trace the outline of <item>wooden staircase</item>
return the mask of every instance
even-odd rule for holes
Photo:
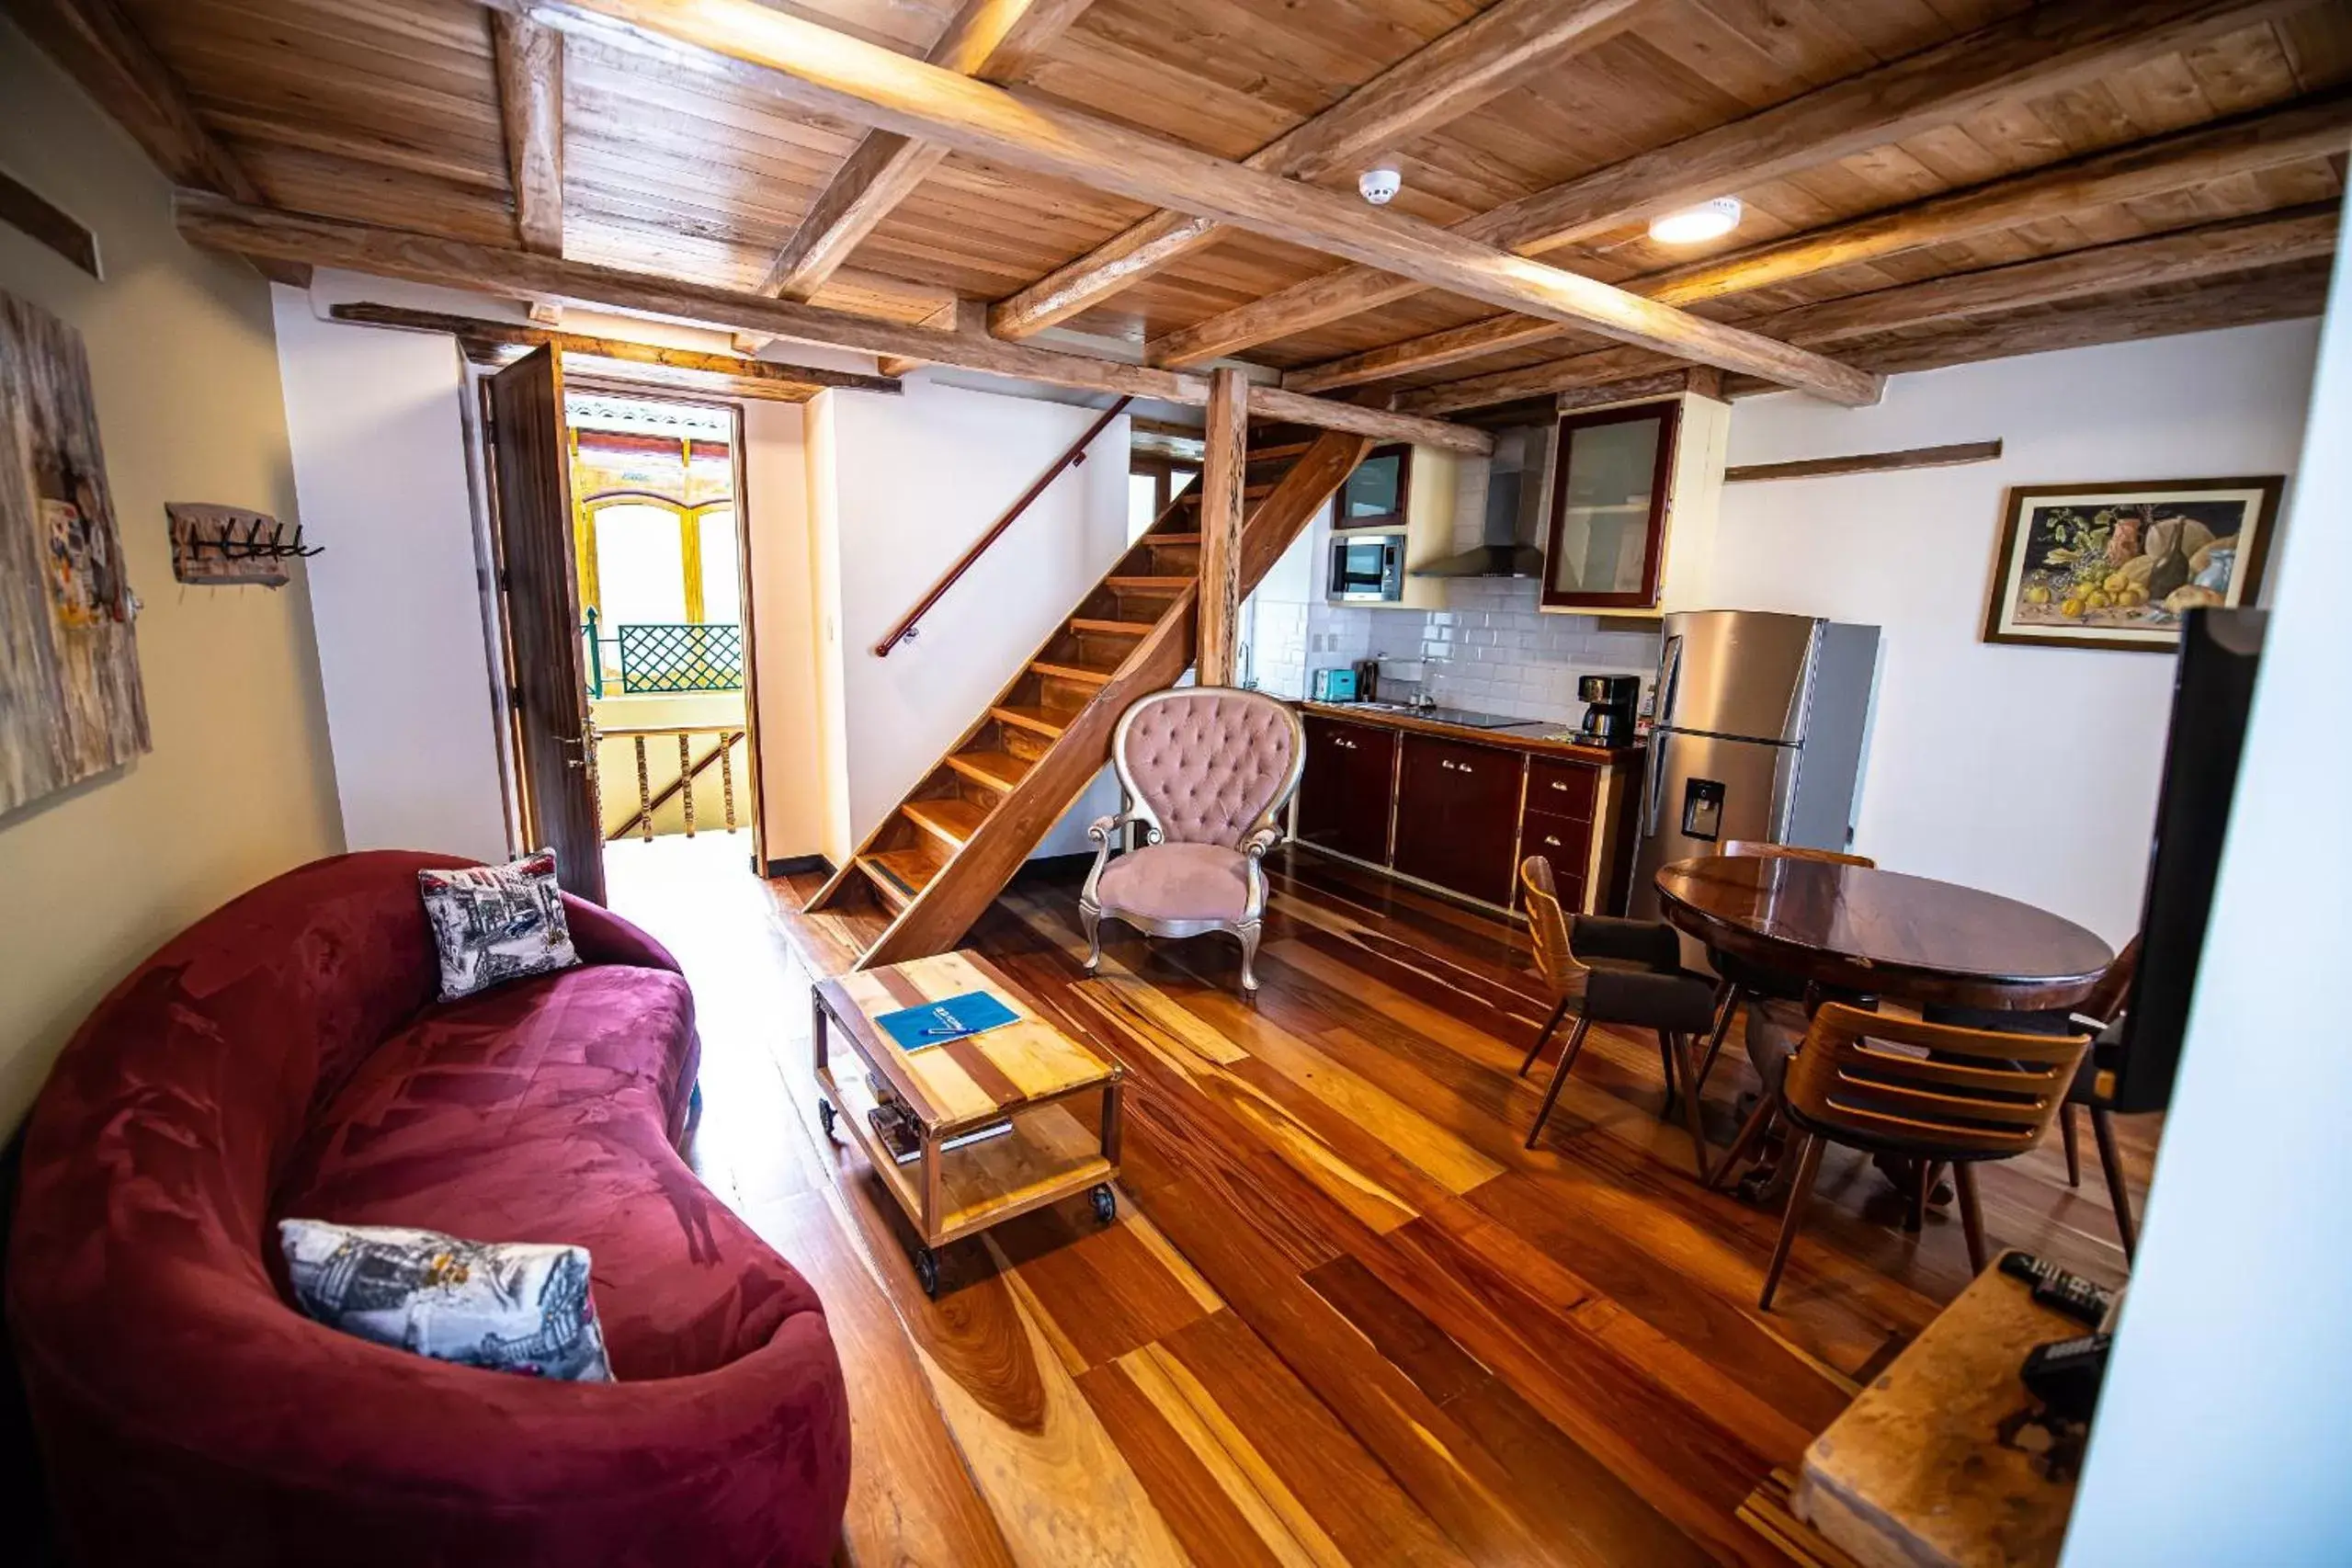
[[[808,903],[810,913],[864,914],[883,926],[858,960],[861,969],[950,950],[1108,760],[1116,720],[1137,697],[1175,684],[1193,661],[1200,545],[1198,485],[1175,501],[1085,597],[947,755],[879,824],[850,860]],[[1240,560],[1242,593],[1253,589],[1371,447],[1369,438],[1338,432],[1303,432],[1250,446]]]

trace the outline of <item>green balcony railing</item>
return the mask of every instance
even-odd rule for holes
[[[597,699],[615,694],[667,694],[742,690],[744,684],[744,646],[742,627],[724,623],[626,623],[600,628],[597,612],[591,609],[582,630],[586,647],[589,693]]]

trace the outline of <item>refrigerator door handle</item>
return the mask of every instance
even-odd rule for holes
[[[1653,710],[1653,728],[1663,728],[1674,722],[1674,700],[1678,684],[1684,639],[1678,634],[1666,637],[1662,649],[1660,671],[1656,686]]]
[[[1644,785],[1646,798],[1641,830],[1642,836],[1655,836],[1658,831],[1665,779],[1663,732],[1653,732],[1648,756],[1649,767]]]

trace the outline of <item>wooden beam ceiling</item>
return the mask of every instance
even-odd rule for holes
[[[1792,280],[1820,272],[1936,244],[1961,241],[2109,204],[2131,201],[2316,157],[2342,153],[2352,140],[2352,90],[2337,92],[2057,164],[1717,257],[1663,270],[1623,285],[1630,290],[1677,307]],[[1292,371],[1283,378],[1285,387],[1315,393],[1403,375],[1557,338],[1566,331],[1554,324],[1506,314]]]
[[[805,302],[833,275],[864,237],[925,180],[951,149],[888,131],[869,131],[809,209],[792,237],[771,265],[761,291]],[[1092,0],[967,0],[926,58],[935,67],[1004,85],[1017,82],[1042,53],[1084,11]]]
[[[1762,318],[1758,326],[1802,344],[1831,345],[1907,327],[2002,313],[2023,308],[2253,270],[2334,252],[2340,211],[2335,203],[2323,203],[1918,282],[1793,308]],[[1637,376],[1660,368],[1656,357],[1635,350],[1614,348],[1418,390],[1395,399],[1398,408],[1430,415],[1456,412]]]
[[[193,245],[260,259],[303,262],[504,296],[517,294],[828,345],[880,355],[898,355],[1080,390],[1122,393],[1202,407],[1209,401],[1209,378],[1005,343],[978,335],[937,333],[741,290],[420,234],[253,208],[199,192],[182,192],[176,207],[179,232]],[[1254,384],[1249,392],[1249,414],[1477,454],[1491,450],[1492,439],[1481,431],[1440,420],[1402,415]]]
[[[2308,4],[2308,0],[2058,0],[1937,46],[1824,85],[1777,106],[1509,202],[1453,227],[1460,236],[1523,255],[1533,255],[1944,126],[2000,101],[2056,93]],[[1411,297],[1424,285],[1392,268],[1360,265],[1328,273],[1151,342],[1147,357],[1155,365],[1191,366]]]
[[[1577,324],[1604,336],[1768,379],[1849,405],[1875,402],[1880,382],[1822,357],[1648,301],[1596,280],[1512,256],[1418,220],[1374,210],[1321,187],[1267,175],[1172,142],[966,78],[745,0],[563,0],[534,10],[606,17],[772,68],[790,82],[778,92],[817,111],[867,119],[903,134],[934,138],[965,152],[1157,205],[1175,207],[1524,312]]]
[[[517,229],[522,248],[539,254],[561,256],[563,248],[562,203],[563,39],[561,33],[526,17],[494,11],[490,16],[501,125],[513,191]]]
[[[7,15],[124,130],[173,184],[210,191],[246,204],[262,202],[265,197],[247,171],[204,127],[175,74],[148,43],[116,0],[0,0]],[[256,264],[272,280],[307,289],[309,269],[290,264]]]
[[[1485,104],[1535,66],[1589,47],[1616,33],[1643,0],[1504,0],[1436,40],[1244,160],[1249,169],[1302,179],[1318,178],[1391,148]],[[1164,209],[991,308],[988,326],[997,336],[1022,339],[1094,306],[1165,266],[1214,243],[1224,226],[1186,212]]]

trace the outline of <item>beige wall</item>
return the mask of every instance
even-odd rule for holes
[[[164,509],[166,500],[210,501],[262,508],[292,521],[295,506],[267,286],[246,267],[189,252],[171,232],[168,185],[134,147],[6,23],[0,26],[0,164],[97,233],[108,280],[99,284],[13,229],[0,224],[0,286],[75,324],[87,345],[109,477],[133,586],[145,606],[136,626],[154,750],[124,770],[50,797],[0,821],[0,1131],[18,1124],[57,1050],[99,996],[155,946],[220,902],[279,870],[341,847],[306,593],[300,578],[285,590],[181,588],[171,580]]]
[[[771,860],[787,860],[824,852],[826,811],[821,723],[815,574],[804,405],[746,400],[744,411],[745,494],[760,742],[760,782],[767,854]]]

